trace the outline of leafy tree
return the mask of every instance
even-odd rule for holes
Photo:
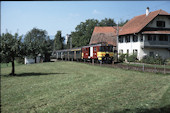
[[[99,23],[98,20],[93,19],[89,19],[87,20],[85,21],[87,22],[82,22],[78,25],[76,26],[75,31],[76,32],[72,32],[71,35],[72,39],[72,43],[73,47],[78,47],[88,45],[92,34],[95,26],[98,26]]]
[[[122,26],[126,24],[129,20],[128,19],[124,21],[121,19],[119,23],[119,26]]]
[[[116,26],[116,22],[115,24],[114,19],[109,18],[109,19],[106,18],[102,20],[101,21],[99,24],[99,26]]]
[[[44,61],[46,62],[50,61],[50,56],[52,52],[53,48],[52,46],[53,44],[53,40],[50,40],[50,38],[48,36],[46,41],[45,39],[44,45],[42,49],[43,49],[43,53],[41,54],[44,54]]]
[[[57,34],[55,35],[54,42],[54,50],[59,50],[64,48],[64,43],[63,45],[64,40],[64,36],[63,38],[62,35],[61,31],[57,31]]]
[[[45,30],[37,29],[38,28],[33,28],[32,30],[27,33],[24,39],[24,44],[26,48],[26,54],[29,56],[31,56],[35,58],[35,64],[36,62],[36,58],[39,54],[44,55],[42,54],[46,51],[45,49],[47,45],[46,44],[47,39],[48,41],[47,32]]]
[[[12,64],[12,70],[10,75],[13,75],[14,77],[15,73],[15,67],[14,60],[15,62],[15,57],[19,57],[23,55],[21,53],[22,49],[22,45],[21,42],[22,36],[18,36],[18,35],[16,32],[14,36],[11,34],[7,32],[7,33],[4,34],[4,32],[0,38],[2,39],[0,39],[1,41],[1,62],[9,63],[10,61]]]

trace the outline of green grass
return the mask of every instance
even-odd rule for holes
[[[1,63],[1,68],[9,67],[13,67],[12,66],[11,62],[7,63]],[[19,63],[15,61],[14,60],[15,66],[22,65],[24,64]]]
[[[160,65],[148,64],[144,64],[145,67],[151,67],[156,68],[154,67],[159,68],[164,68],[164,65]],[[142,62],[141,64],[137,64],[127,63],[122,63],[123,65],[127,65],[136,66],[143,67],[143,66]],[[165,65],[166,70],[167,69],[170,69],[170,65]]]
[[[146,73],[134,71],[111,68],[106,67],[94,66],[86,64],[73,62],[55,62],[51,63],[45,63],[26,65],[20,65],[16,66],[16,72],[17,76],[13,77],[7,76],[11,71],[11,67],[1,68],[2,75],[1,80],[1,109],[2,113],[24,113],[28,112],[35,113],[33,112],[44,113],[65,113],[69,112],[74,113],[81,113],[85,112],[96,113],[121,113],[150,112],[155,113],[161,109],[166,110],[170,107],[170,76],[168,75],[150,73]]]

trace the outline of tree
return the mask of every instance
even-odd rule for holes
[[[27,33],[24,39],[24,44],[26,47],[26,52],[28,56],[31,56],[35,58],[35,64],[36,62],[36,58],[40,53],[42,56],[45,50],[44,48],[46,48],[46,42],[48,39],[47,32],[44,30],[39,29],[35,28],[32,29],[32,30]]]
[[[43,49],[43,53],[41,54],[44,54],[44,60],[45,62],[49,62],[50,60],[50,56],[52,52],[53,48],[52,46],[53,44],[53,40],[50,40],[50,38],[48,36],[46,41],[45,39],[44,45],[42,49]]]
[[[76,32],[72,32],[71,35],[72,39],[72,43],[73,47],[79,47],[83,46],[88,45],[92,34],[95,26],[98,26],[99,23],[98,20],[93,19],[90,19],[86,20],[86,22],[82,22],[78,25],[76,26],[75,31]]]
[[[119,23],[119,26],[123,26],[125,24],[129,21],[128,19],[124,21],[124,20],[121,19]]]
[[[64,37],[62,37],[61,31],[57,31],[57,34],[55,35],[54,42],[54,50],[59,50],[64,48],[64,43],[63,45],[64,39]]]
[[[109,19],[106,18],[102,20],[101,21],[99,24],[99,26],[116,26],[116,22],[115,24],[114,19],[109,18]]]
[[[22,45],[21,42],[22,36],[18,36],[18,35],[16,32],[14,36],[11,34],[7,32],[6,34],[3,33],[1,37],[1,62],[5,62],[7,63],[11,62],[12,64],[12,70],[10,74],[11,75],[13,75],[14,77],[15,73],[15,67],[14,60],[15,62],[15,57],[19,57],[23,55],[21,53],[22,49]]]

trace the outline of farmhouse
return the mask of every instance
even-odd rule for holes
[[[90,45],[95,44],[104,43],[112,45],[115,47],[117,46],[117,36],[116,38],[117,34],[117,28],[115,27],[95,27],[93,33],[91,37],[90,44]]]
[[[119,32],[118,47],[118,53],[122,54],[127,54],[131,55],[132,54],[136,54],[138,59],[140,60],[145,56],[153,56],[155,57],[160,56],[163,58],[170,58],[170,13],[167,13],[167,12],[160,9],[152,12],[149,12],[149,8],[146,9],[146,14],[140,15],[133,18],[129,21],[121,28]]]

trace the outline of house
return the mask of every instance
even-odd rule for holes
[[[24,64],[31,64],[35,63],[35,58],[27,56],[25,56],[24,60]],[[42,62],[41,55],[40,53],[36,58],[36,63],[38,63]]]
[[[90,44],[90,45],[103,43],[113,45],[115,48],[117,45],[117,28],[115,27],[100,27],[96,26],[93,31],[93,33],[91,37]]]
[[[146,14],[140,15],[133,18],[129,21],[119,30],[118,49],[118,53],[121,54],[130,54],[128,55],[136,54],[138,59],[140,60],[145,56],[153,56],[155,57],[160,56],[165,59],[168,58],[170,58],[170,13],[168,13],[165,11],[160,9],[152,12],[149,12],[149,8],[146,9]]]

